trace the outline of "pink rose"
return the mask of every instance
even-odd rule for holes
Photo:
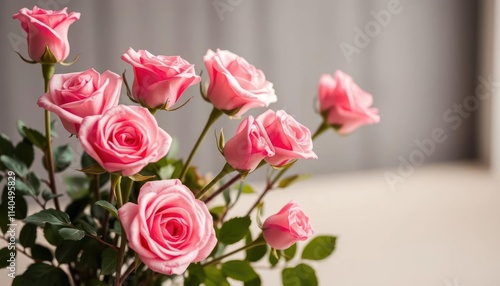
[[[239,117],[248,110],[255,107],[266,107],[271,103],[276,102],[277,98],[274,91],[272,83],[266,80],[264,73],[250,64],[244,59],[228,51],[218,49],[216,53],[209,49],[204,57],[204,61],[210,78],[210,85],[208,89],[207,96],[209,100],[216,108],[225,112],[233,116]]]
[[[282,208],[278,213],[267,218],[262,226],[264,238],[269,245],[274,248],[280,250],[286,249],[298,241],[303,241],[312,236],[314,232],[309,222],[309,219],[295,201],[291,201]]]
[[[274,150],[263,127],[259,122],[255,121],[253,117],[251,116],[241,122],[234,137],[233,137],[225,144],[223,152],[226,160],[233,168],[239,171],[252,172],[264,158],[274,155]]]
[[[108,110],[102,115],[98,115],[85,117],[81,125],[78,135],[81,144],[84,150],[102,166],[108,172],[121,172],[123,176],[128,176],[136,174],[144,167],[151,162],[156,162],[166,155],[171,145],[172,139],[165,131],[158,127],[157,122],[153,115],[145,108],[137,106],[131,106],[120,105]]]
[[[137,52],[130,47],[126,53],[122,55],[121,59],[132,65],[135,77],[132,89],[132,95],[138,102],[149,108],[170,108],[175,104],[186,89],[190,86],[200,82],[200,77],[195,74],[194,66],[179,56],[155,56],[144,50],[140,50]]]
[[[275,151],[275,155],[264,159],[272,166],[280,167],[301,158],[306,159],[317,159],[317,155],[312,151],[313,145],[309,129],[299,123],[291,116],[281,109],[276,112],[269,110],[255,118],[264,128]]]
[[[41,62],[47,45],[58,62],[63,61],[69,55],[70,49],[67,33],[70,25],[80,18],[80,13],[75,12],[67,13],[65,8],[59,11],[44,10],[34,6],[32,11],[24,7],[17,13],[13,15],[13,19],[18,19],[21,23],[22,27],[27,34],[28,44],[28,52],[31,59],[37,62]]]
[[[41,96],[38,100],[38,105],[43,108],[57,114],[60,118],[65,129],[72,134],[77,134],[84,117],[94,115],[99,115],[103,113],[107,110],[117,105],[119,100],[122,82],[122,78],[118,75],[109,71],[100,74],[93,69],[82,72],[63,74],[54,74],[49,83],[49,88],[47,93]]]
[[[372,124],[377,123],[381,120],[378,114],[378,109],[371,107],[373,103],[372,95],[361,89],[353,80],[350,76],[338,70],[335,74],[335,78],[327,74],[322,75],[319,85],[319,103],[321,112],[325,117],[327,123],[333,126],[341,134],[347,134],[352,132],[359,127],[366,124]]]
[[[140,191],[137,204],[127,203],[117,211],[129,242],[129,246],[138,254],[140,258],[151,270],[168,275],[184,273],[191,262],[198,262],[207,258],[217,243],[212,218],[207,207],[202,201],[195,199],[193,193],[177,179],[171,180],[153,181],[145,183]]]

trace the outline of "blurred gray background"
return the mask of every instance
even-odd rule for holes
[[[236,0],[132,1],[128,0],[96,1],[56,0],[24,1],[2,1],[0,28],[0,56],[2,93],[0,97],[0,131],[17,140],[16,120],[22,118],[28,125],[43,129],[43,111],[35,105],[43,87],[39,66],[24,64],[13,51],[27,55],[23,32],[18,22],[10,17],[21,8],[35,5],[50,9],[60,9],[67,6],[69,11],[81,11],[81,19],[71,26],[69,34],[71,49],[70,59],[80,52],[81,58],[71,67],[58,66],[56,72],[62,73],[85,70],[92,67],[101,72],[108,70],[121,74],[126,68],[129,82],[132,82],[132,69],[119,58],[130,47],[148,50],[154,54],[179,55],[196,65],[196,72],[204,70],[202,58],[208,49],[227,49],[240,55],[265,72],[269,81],[273,82],[279,100],[271,108],[284,109],[313,131],[321,122],[314,110],[319,75],[340,69],[352,75],[360,86],[373,94],[376,107],[380,108],[381,124],[359,128],[353,135],[339,137],[332,131],[320,137],[313,148],[319,156],[319,160],[302,162],[296,165],[297,170],[319,173],[396,166],[416,148],[415,141],[430,137],[434,128],[443,128],[449,137],[425,162],[444,161],[475,158],[477,152],[475,115],[468,117],[456,131],[443,118],[444,112],[474,93],[476,76],[477,1],[457,0],[404,0],[270,1]],[[183,98],[194,97],[187,106],[176,112],[160,112],[158,119],[161,126],[180,141],[180,155],[186,157],[212,108],[200,98],[197,87],[190,87]],[[194,162],[204,171],[217,171],[224,162],[216,150],[214,137],[210,134]],[[365,31],[366,25],[372,28],[369,43],[347,58],[340,47],[342,43],[355,46],[356,28]],[[393,5],[398,11],[383,25],[373,26],[374,14]],[[213,129],[224,126],[226,138],[231,137],[238,122],[223,118]],[[68,139],[60,124],[58,145],[70,140],[77,152],[81,153],[75,138]],[[130,104],[122,90],[122,102]],[[259,109],[249,114],[258,114],[266,109]]]

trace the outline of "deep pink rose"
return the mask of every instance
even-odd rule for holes
[[[65,129],[72,134],[77,134],[84,117],[94,115],[99,115],[118,104],[122,82],[122,78],[118,75],[109,71],[100,74],[92,68],[87,71],[64,74],[54,74],[49,83],[49,91],[38,99],[39,106],[58,115]]]
[[[298,241],[303,241],[312,236],[314,232],[309,222],[309,219],[296,202],[291,201],[282,208],[278,213],[267,218],[262,226],[264,238],[269,245],[274,248],[280,250],[286,249]]]
[[[28,52],[32,60],[40,62],[47,45],[58,62],[63,61],[69,55],[70,47],[67,34],[70,25],[80,18],[80,13],[75,12],[67,13],[65,8],[59,11],[44,10],[34,6],[32,11],[24,7],[17,13],[13,15],[13,19],[18,19],[21,23],[22,27],[27,34]]]
[[[319,102],[321,113],[324,114],[327,123],[337,129],[340,134],[347,134],[352,132],[359,127],[366,124],[372,124],[377,123],[381,120],[378,114],[378,109],[371,107],[373,103],[373,99],[372,95],[361,89],[353,80],[350,76],[339,70],[335,74],[335,78],[328,74],[322,74],[319,85]]]
[[[140,258],[151,270],[168,275],[184,273],[191,262],[197,262],[206,259],[217,243],[212,218],[207,207],[202,201],[195,199],[193,193],[177,179],[147,182],[140,190],[137,204],[127,203],[118,210],[119,217],[128,239],[130,247],[138,254]]]
[[[274,150],[262,125],[251,116],[250,116],[241,122],[234,136],[225,144],[223,152],[226,160],[233,168],[239,171],[244,171],[251,172],[258,166],[261,161],[267,157],[274,155]]]
[[[256,121],[261,123],[264,128],[275,151],[275,155],[264,159],[272,166],[280,167],[298,159],[317,159],[317,155],[312,151],[313,145],[309,129],[298,122],[291,116],[281,109],[276,112],[270,109],[256,118]]]
[[[108,172],[121,172],[123,176],[128,176],[136,174],[144,167],[151,162],[156,162],[166,155],[171,145],[172,139],[165,131],[158,127],[157,122],[153,115],[145,108],[137,106],[131,106],[120,105],[108,110],[102,115],[98,115],[85,117],[81,125],[78,135],[81,144],[84,150],[102,166]]]
[[[139,102],[149,108],[170,108],[175,104],[186,89],[190,86],[200,82],[200,77],[195,74],[194,66],[179,56],[165,56],[161,55],[157,56],[153,55],[147,51],[143,50],[136,51],[129,47],[126,53],[122,55],[121,59],[132,65],[135,77],[132,89],[132,96]]]
[[[207,96],[211,103],[218,109],[237,117],[239,117],[251,108],[260,107],[266,107],[277,100],[272,83],[266,80],[264,73],[250,64],[244,59],[228,51],[218,49],[216,53],[209,49],[204,57],[204,61],[210,78],[210,85],[207,92]]]

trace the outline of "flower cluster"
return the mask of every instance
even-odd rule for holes
[[[120,58],[133,67],[134,80],[131,89],[125,78],[111,71],[100,73],[92,68],[85,71],[54,75],[55,63],[63,63],[69,54],[68,30],[70,25],[81,17],[79,13],[60,11],[47,11],[36,7],[31,10],[24,8],[14,15],[28,35],[28,63],[42,63],[46,89],[37,104],[45,110],[46,136],[25,126],[21,128],[25,144],[38,147],[44,154],[44,165],[48,172],[47,184],[51,192],[43,194],[44,204],[40,203],[40,180],[36,174],[27,171],[32,162],[2,151],[0,169],[4,172],[10,165],[26,183],[25,195],[33,197],[43,210],[24,219],[29,225],[43,227],[45,236],[54,227],[61,240],[73,242],[64,247],[76,247],[71,257],[58,257],[59,263],[67,263],[74,283],[99,280],[121,286],[133,270],[145,281],[151,281],[153,275],[140,267],[141,262],[154,272],[169,275],[184,275],[194,286],[203,283],[208,274],[203,268],[221,264],[224,259],[237,251],[224,254],[224,247],[247,238],[247,244],[240,249],[248,251],[257,246],[268,245],[275,250],[270,252],[278,259],[298,241],[303,241],[313,236],[314,232],[307,216],[294,200],[287,204],[276,214],[268,217],[260,226],[262,233],[254,241],[249,231],[251,211],[261,207],[264,195],[274,188],[283,174],[299,159],[316,159],[312,141],[331,126],[341,134],[348,134],[360,126],[379,122],[378,110],[372,107],[372,96],[357,86],[351,77],[340,71],[333,77],[324,74],[320,79],[318,100],[323,120],[315,134],[284,111],[270,109],[255,117],[251,116],[241,119],[250,109],[268,106],[278,100],[272,85],[263,72],[238,55],[226,50],[208,51],[203,58],[209,79],[208,89],[204,89],[193,65],[179,56],[154,55],[146,50],[128,49]],[[170,152],[173,139],[160,125],[154,116],[157,111],[179,109],[176,105],[188,87],[199,83],[202,96],[213,108],[206,125],[187,159],[172,159]],[[72,202],[80,207],[67,208],[67,213],[61,211],[54,176],[68,166],[59,155],[66,149],[52,147],[50,111],[58,115],[66,131],[76,136],[85,153],[82,158],[82,171],[86,173],[84,188],[84,205],[80,197]],[[190,165],[198,147],[213,124],[224,114],[241,121],[235,135],[225,142],[222,133],[218,148],[227,162],[222,171],[209,183]],[[266,188],[245,217],[224,219],[238,199],[232,202],[233,184],[265,164],[281,171],[269,181]],[[227,263],[209,271],[222,271],[224,280],[228,277],[246,282],[257,281],[249,261],[236,262],[249,276],[234,275]],[[102,262],[99,267],[86,260],[94,246],[102,251]],[[209,209],[209,202],[223,193],[225,204],[220,212],[217,207]],[[123,84],[131,101],[139,105],[118,104]],[[323,259],[305,247],[302,258]],[[55,265],[53,273],[63,280],[67,279],[62,269]],[[234,170],[237,175],[222,185],[219,181]],[[278,183],[283,188],[297,178],[293,176]],[[106,267],[110,256],[115,257],[112,271]],[[102,190],[105,181],[111,177],[109,192]],[[54,209],[45,208],[49,200],[54,200]],[[62,243],[54,243],[57,256]],[[107,214],[100,214],[96,207],[105,208]],[[239,183],[238,198],[245,184]],[[124,273],[121,267],[127,264],[128,268]],[[330,244],[327,252],[334,251]],[[24,275],[29,277],[30,267]],[[37,264],[32,269],[43,267]]]

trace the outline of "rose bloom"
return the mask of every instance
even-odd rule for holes
[[[223,152],[227,163],[232,166],[236,170],[246,172],[252,172],[258,165],[264,159],[275,154],[274,149],[265,130],[262,125],[251,116],[250,116],[241,122],[234,136],[225,144]]]
[[[58,62],[63,61],[69,55],[70,49],[67,33],[70,25],[80,18],[80,13],[75,12],[67,13],[65,8],[59,11],[44,10],[34,6],[32,11],[24,7],[17,13],[13,15],[13,19],[18,19],[21,23],[22,27],[27,34],[28,53],[33,61],[40,62],[47,46],[55,57]]]
[[[224,50],[218,50],[215,52],[210,49],[204,57],[204,61],[210,78],[210,85],[207,92],[207,96],[209,100],[216,108],[236,117],[239,117],[251,108],[260,107],[266,107],[277,100],[272,83],[266,80],[264,73],[250,64],[244,59],[231,52]]]
[[[284,206],[278,213],[267,218],[262,226],[264,238],[269,245],[274,248],[280,250],[286,249],[288,248],[298,241],[303,241],[312,236],[314,232],[309,222],[309,218],[304,213],[296,202],[292,201]]]
[[[372,95],[361,89],[353,80],[350,76],[339,70],[335,74],[334,78],[328,74],[321,75],[319,86],[319,99],[320,111],[325,117],[327,123],[337,129],[340,134],[347,134],[352,132],[359,127],[366,124],[372,124],[377,123],[381,120],[378,114],[378,109],[371,107],[373,103],[373,99]]]
[[[195,74],[194,66],[179,56],[156,56],[144,50],[135,51],[130,47],[126,53],[122,55],[121,59],[132,65],[135,77],[132,89],[132,96],[139,102],[149,108],[170,108],[175,104],[186,89],[190,86],[200,82],[200,77]]]
[[[317,155],[312,151],[313,145],[309,129],[298,122],[291,116],[281,109],[276,112],[272,110],[268,110],[256,118],[256,121],[261,123],[264,128],[275,151],[275,155],[264,159],[271,165],[277,167],[283,166],[298,159],[317,159]]]
[[[99,115],[103,113],[107,110],[117,105],[119,100],[122,82],[122,78],[118,75],[109,71],[100,74],[92,68],[86,71],[64,74],[54,74],[49,82],[48,92],[40,97],[37,102],[39,106],[58,115],[65,129],[72,134],[77,134],[84,117],[92,115]]]
[[[130,247],[138,254],[140,258],[151,270],[168,275],[184,273],[191,262],[198,262],[207,258],[217,243],[212,218],[207,207],[202,201],[195,199],[193,193],[177,179],[147,182],[140,190],[137,204],[127,203],[118,210],[119,217],[128,239]]]
[[[84,150],[102,166],[107,172],[121,172],[123,176],[128,176],[136,174],[144,167],[151,162],[156,162],[166,155],[171,145],[172,139],[165,131],[158,127],[157,122],[153,115],[145,108],[137,106],[131,106],[119,105],[107,111],[102,115],[98,115],[85,117],[81,125],[78,135],[81,144]]]

